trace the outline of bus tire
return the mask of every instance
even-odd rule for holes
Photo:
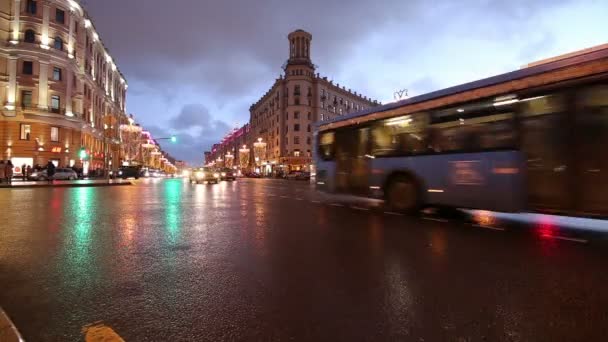
[[[419,213],[421,206],[420,188],[417,182],[411,177],[404,175],[398,175],[391,178],[385,190],[385,200],[388,207],[391,211],[413,215]]]

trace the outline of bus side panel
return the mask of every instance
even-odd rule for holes
[[[315,179],[316,189],[321,191],[332,192],[336,191],[336,161],[328,161],[316,160],[316,174]]]
[[[384,187],[387,183],[389,177],[395,172],[407,172],[412,174],[420,181],[424,197],[423,200],[426,204],[451,206],[465,208],[475,208],[499,211],[516,212],[525,209],[525,177],[523,164],[524,160],[522,153],[517,151],[503,151],[499,152],[470,153],[391,158],[378,158],[372,161],[370,180],[370,188]]]

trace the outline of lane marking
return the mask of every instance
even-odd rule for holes
[[[556,236],[545,234],[543,234],[542,237],[547,238],[557,239],[567,241],[581,243],[588,243],[588,240],[584,239],[575,238],[571,238],[562,236]]]
[[[295,198],[295,200],[299,201],[303,201],[305,199],[301,198]]]
[[[505,229],[504,228],[488,226],[475,224],[472,226],[480,228],[493,230],[498,231],[505,231]]]
[[[106,342],[125,342],[113,329],[107,326],[102,323],[93,323],[95,324],[84,326],[82,331],[85,335],[85,342],[97,342],[101,341]]]
[[[384,211],[384,215],[385,214],[397,216],[404,216],[404,214],[394,212]]]
[[[423,217],[423,220],[435,221],[437,222],[448,223],[449,221],[450,220],[437,218],[427,217]]]
[[[331,203],[328,205],[338,207],[344,207],[344,206],[343,204],[335,203]]]
[[[312,203],[320,204],[321,202],[322,201],[315,200],[311,200]]]
[[[364,211],[368,211],[371,209],[361,207],[353,206],[352,206],[349,208],[356,210]]]
[[[284,196],[282,195],[278,197],[283,198],[285,199],[290,198],[288,196]]]

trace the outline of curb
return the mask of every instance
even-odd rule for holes
[[[8,186],[4,185],[0,185],[0,189],[26,189],[49,188],[65,188],[88,187],[100,187],[123,186],[129,186],[133,184],[130,182],[122,182],[118,183],[99,183],[77,184],[46,184],[26,185]]]
[[[16,327],[8,317],[4,311],[0,307],[0,341],[5,342],[24,342],[24,341]]]

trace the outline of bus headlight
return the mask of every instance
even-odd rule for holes
[[[225,171],[224,173],[223,171],[221,174],[222,177],[225,177],[226,175]]]
[[[212,175],[216,178],[219,178],[220,176],[220,174],[219,173],[215,173]]]
[[[196,171],[195,176],[197,179],[201,179],[204,178],[204,173],[202,172],[197,172]]]

